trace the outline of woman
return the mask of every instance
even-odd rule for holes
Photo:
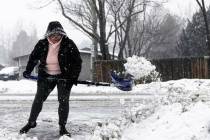
[[[66,135],[71,136],[71,134],[66,130],[65,125],[66,125],[69,111],[69,98],[71,89],[73,84],[77,85],[77,80],[81,70],[81,65],[82,61],[77,47],[71,39],[69,39],[63,29],[62,25],[58,21],[54,21],[49,23],[44,39],[39,40],[34,49],[30,55],[29,60],[27,64],[26,69],[23,73],[23,76],[28,79],[35,66],[39,63],[38,71],[37,92],[34,100],[32,106],[30,115],[27,124],[20,130],[20,134],[26,133],[32,128],[36,127],[36,121],[38,116],[42,109],[43,103],[47,98],[50,93],[55,87],[57,85],[58,96],[59,106],[58,110],[59,120],[60,135]]]

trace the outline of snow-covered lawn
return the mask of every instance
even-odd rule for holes
[[[111,119],[95,126],[94,132],[86,139],[89,140],[105,140],[103,139],[112,140],[154,140],[210,140],[210,108],[209,104],[210,94],[210,80],[198,79],[183,79],[179,80],[164,82],[156,82],[148,84],[143,84],[135,86],[132,91],[126,92],[121,91],[113,87],[100,87],[79,85],[72,88],[72,95],[83,95],[95,97],[102,96],[112,99],[116,99],[113,95],[117,95],[121,103],[125,108],[121,115],[118,119]],[[23,96],[28,94],[33,95],[36,90],[36,82],[25,80],[19,81],[10,81],[6,82],[0,81],[0,97],[20,95]],[[35,135],[33,139],[26,136],[19,136],[16,134],[8,135],[9,129],[0,129],[0,140],[37,140]],[[149,99],[148,98],[141,102],[137,103],[135,101],[137,96],[142,98],[146,95],[148,95]],[[130,102],[125,102],[124,96],[129,95]],[[56,90],[54,90],[52,94],[56,94]],[[1,125],[2,119],[0,122],[0,127]],[[7,98],[3,99],[7,101]],[[21,98],[17,100],[22,100]]]

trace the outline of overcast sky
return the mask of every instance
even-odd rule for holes
[[[171,12],[176,14],[182,17],[191,17],[195,11],[197,11],[199,8],[196,2],[196,0],[168,0],[169,2],[165,4],[167,9],[169,9]],[[207,7],[210,6],[210,0],[204,0],[206,4]],[[202,0],[198,0],[200,1]]]
[[[15,33],[22,29],[26,30],[29,34],[35,29],[37,29],[37,33],[39,38],[43,37],[43,36],[46,31],[47,26],[50,21],[58,20],[61,22],[69,37],[73,39],[78,44],[80,44],[83,39],[80,39],[82,35],[84,39],[86,37],[80,32],[76,31],[73,27],[69,26],[68,22],[69,21],[62,17],[62,16],[60,12],[58,12],[56,4],[52,4],[48,7],[40,9],[35,8],[35,6],[39,5],[40,0],[1,0],[0,5],[0,32],[2,32],[7,34],[9,33],[10,35]]]
[[[49,7],[38,10],[32,7],[36,5],[34,2],[39,2],[37,3],[38,5],[41,0],[1,0],[0,5],[0,31],[3,32],[13,34],[21,28],[23,28],[28,32],[30,33],[35,27],[37,30],[38,37],[42,37],[44,34],[46,30],[48,23],[53,20],[58,20],[63,24],[64,28],[67,32],[68,35],[77,43],[82,43],[80,42],[84,39],[81,39],[82,33],[75,31],[73,27],[70,27],[66,19],[64,19],[55,7],[55,4]],[[170,0],[168,1],[170,2],[165,5],[172,13],[177,14],[184,17],[192,16],[192,15],[198,7],[195,2],[195,0]],[[207,4],[209,4],[210,0],[206,0]]]

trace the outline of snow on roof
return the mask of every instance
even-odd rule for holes
[[[79,50],[80,53],[86,53],[91,54],[91,51],[83,50]]]

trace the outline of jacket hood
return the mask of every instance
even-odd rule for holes
[[[47,28],[47,30],[45,34],[45,37],[48,37],[53,34],[58,33],[62,35],[66,36],[66,34],[61,24],[59,24],[61,23],[57,21],[54,21],[50,22]]]

